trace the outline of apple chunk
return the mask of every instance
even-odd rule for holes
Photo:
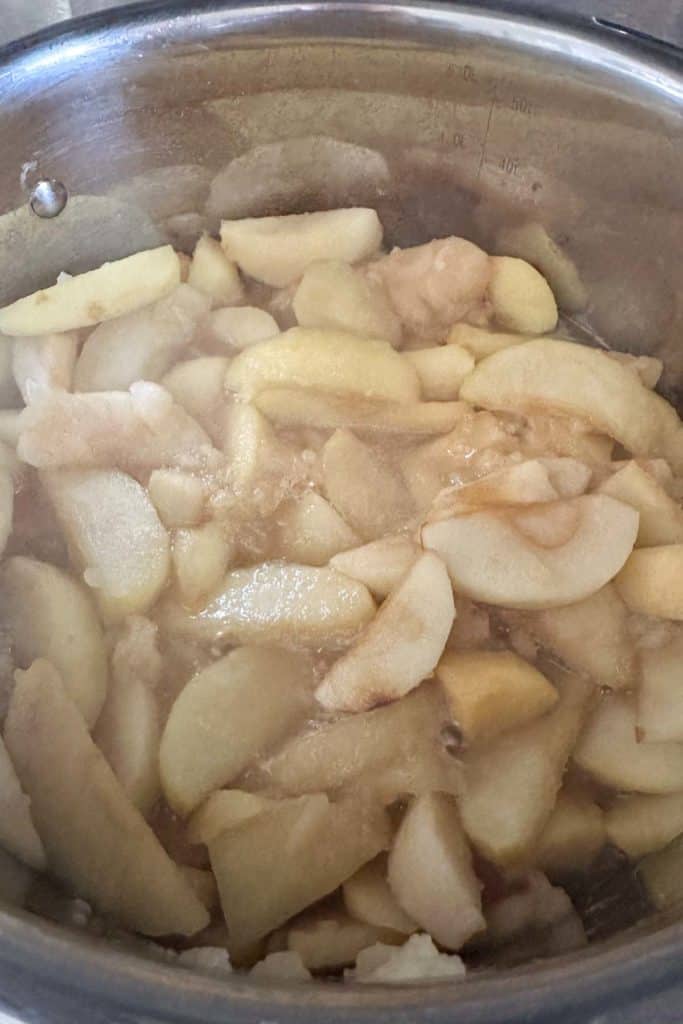
[[[339,552],[352,547],[358,543],[358,536],[325,498],[311,490],[298,498],[294,498],[277,513],[277,554],[291,561],[314,566],[322,566]]]
[[[44,845],[51,871],[104,914],[113,914],[124,926],[146,935],[195,934],[207,925],[210,917],[177,866],[172,862],[147,824],[124,793],[116,777],[90,737],[82,717],[65,692],[58,675],[48,662],[38,661],[26,672],[19,672],[5,727],[5,741],[22,786],[30,798],[33,820]]]
[[[417,798],[406,813],[395,839],[388,860],[388,880],[390,888],[403,910],[439,943],[449,949],[458,950],[473,935],[485,928],[485,921],[482,914],[480,885],[473,870],[470,850],[454,801],[445,793],[433,793]]]
[[[229,783],[251,763],[284,737],[290,729],[301,723],[309,712],[312,683],[311,665],[306,657],[285,651],[243,647],[235,650],[198,673],[183,689],[173,705],[162,736],[159,758],[162,786],[167,800],[172,808],[182,814],[188,814],[212,792]]]
[[[180,284],[180,262],[172,247],[168,245],[156,249],[140,252],[116,261],[104,264],[95,270],[69,277],[51,287],[36,292],[0,310],[0,332],[14,336],[32,336],[69,331],[89,326],[125,314],[162,298]]]
[[[645,648],[640,651],[641,682],[637,695],[637,725],[640,734],[645,741],[674,741],[683,742],[683,637],[677,636],[667,646],[651,649]]]
[[[655,617],[683,621],[683,543],[638,549],[632,553],[614,581],[620,597],[631,611]]]
[[[445,561],[455,589],[474,599],[511,608],[549,608],[579,601],[597,591],[619,572],[633,549],[638,527],[638,513],[629,506],[603,495],[585,495],[566,501],[479,511],[429,523],[422,528],[422,547],[435,551]]]
[[[424,553],[414,563],[404,578],[383,604],[374,619],[358,639],[353,647],[334,664],[316,691],[316,698],[326,709],[357,712],[369,710],[374,707],[402,697],[433,672],[447,640],[455,614],[453,596],[447,572],[442,562],[431,553]]]
[[[648,547],[679,543],[683,541],[683,510],[680,506],[650,474],[635,461],[631,461],[600,485],[599,492],[608,495],[631,505],[638,510],[640,518],[636,547]]]

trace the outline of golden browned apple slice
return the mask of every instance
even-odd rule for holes
[[[131,614],[143,613],[155,602],[167,579],[170,566],[169,538],[144,488],[129,475],[115,470],[64,470],[45,472],[41,478],[69,543],[75,561],[83,573],[84,580],[93,591],[102,614],[110,623]]]
[[[186,835],[188,842],[207,844],[227,828],[232,828],[272,807],[275,802],[261,795],[241,790],[222,789],[213,792],[192,815],[187,824]]]
[[[4,742],[0,739],[0,846],[19,860],[36,870],[45,870],[47,865],[44,848],[32,820],[29,799],[23,791]]]
[[[683,541],[683,509],[648,472],[635,461],[631,461],[602,483],[598,489],[600,493],[607,494],[636,508],[639,513],[639,527],[636,547],[648,547],[679,543]]]
[[[359,951],[378,942],[400,944],[405,937],[388,929],[379,928],[368,923],[355,920],[342,910],[313,909],[297,917],[287,932],[287,947],[300,955],[302,961],[309,970],[333,970],[354,964]]]
[[[244,297],[244,291],[236,263],[228,258],[219,242],[207,235],[203,235],[196,244],[190,265],[187,280],[189,285],[210,298],[215,306],[237,305]]]
[[[402,332],[401,323],[395,312],[381,283],[372,280],[342,260],[324,260],[310,265],[304,273],[293,298],[293,308],[299,325],[306,327],[327,328],[349,332],[362,336],[384,339],[396,347],[400,346]]]
[[[105,642],[94,604],[86,588],[64,571],[50,564],[22,556],[7,559],[0,571],[0,615],[12,638],[15,661],[18,667],[27,668],[38,658],[47,658],[62,675],[68,693],[91,728],[101,712],[107,691],[108,669]]]
[[[44,845],[51,871],[102,913],[114,915],[124,926],[147,935],[195,934],[207,925],[210,917],[175,863],[171,860],[145,821],[129,800],[106,761],[91,739],[82,717],[65,692],[58,674],[47,661],[36,661],[28,672],[19,672],[6,723],[5,741],[22,786],[30,798],[33,820]]]
[[[679,621],[683,621],[683,543],[638,549],[631,554],[615,580],[615,586],[621,598],[630,610],[646,615]]]
[[[683,742],[683,694],[682,677],[683,655],[683,636],[675,636],[665,647],[642,648],[640,652],[640,666],[641,672],[640,685],[637,692],[637,727],[642,738],[647,742],[667,741],[671,740]]]
[[[442,686],[451,715],[468,742],[474,742],[518,727],[550,710],[559,698],[557,692],[550,682],[531,664],[512,651],[446,651],[437,666],[436,675]]]
[[[674,742],[638,742],[635,700],[632,695],[618,694],[604,699],[598,704],[581,735],[573,755],[576,764],[597,780],[618,790],[657,794],[668,793],[683,789],[683,744]]]
[[[579,601],[594,593],[615,577],[631,553],[638,529],[638,514],[633,508],[604,495],[584,495],[573,499],[537,505],[485,510],[456,516],[423,526],[421,532],[422,546],[436,552],[445,562],[455,589],[476,600],[511,608],[551,608]]]
[[[261,644],[295,643],[307,646],[333,648],[345,645],[375,614],[375,603],[366,587],[333,569],[278,562],[266,562],[251,567],[231,570],[205,607],[197,613],[190,613],[171,598],[164,602],[161,611],[162,622],[167,631],[201,643],[222,644],[256,643]]]
[[[477,365],[462,385],[460,398],[474,405],[495,410],[534,413],[543,411],[555,415],[575,416],[585,421],[596,431],[608,434],[636,455],[659,455],[670,460],[675,467],[683,466],[683,433],[677,413],[665,400],[645,387],[630,370],[610,358],[606,353],[568,341],[545,339],[535,339],[496,353]]]
[[[662,849],[683,832],[683,794],[679,792],[663,795],[635,795],[618,798],[605,815],[605,826],[608,839],[631,858],[636,859],[645,855]]]
[[[283,739],[296,725],[303,722],[311,710],[312,671],[307,657],[282,650],[243,647],[237,649],[198,673],[183,689],[173,705],[162,736],[159,757],[161,780],[166,799],[173,809],[185,816],[214,791],[230,783],[254,761]]]
[[[417,930],[418,926],[401,907],[392,892],[387,879],[387,859],[382,855],[363,867],[344,883],[342,891],[345,907],[352,918],[380,929],[388,929],[401,935],[409,935]]]
[[[408,351],[405,356],[417,371],[420,381],[423,398],[427,400],[448,401],[457,399],[463,380],[474,367],[474,358],[465,348],[453,344]]]
[[[17,339],[13,346],[12,367],[13,376],[25,404],[30,404],[39,394],[52,390],[71,390],[73,374],[78,350],[78,335],[74,332]]]
[[[360,337],[346,332],[296,327],[273,339],[249,347],[234,358],[226,374],[226,387],[248,399],[266,389],[282,387],[306,388],[348,397],[384,399],[402,402],[418,401],[420,396],[419,378],[414,368],[385,341]]]
[[[228,535],[225,525],[214,520],[198,526],[176,530],[173,536],[172,553],[173,570],[179,597],[184,606],[193,609],[200,608],[217,588],[224,577],[227,569],[234,560],[235,546]]]
[[[563,789],[559,794],[554,808],[539,838],[534,857],[534,863],[546,873],[551,880],[558,879],[575,872],[588,869],[606,841],[605,816],[601,807],[588,795],[579,790]]]
[[[591,683],[576,676],[554,670],[552,678],[558,685],[561,700],[549,713],[516,730],[501,736],[494,743],[486,742],[467,751],[463,757],[463,787],[459,803],[464,828],[471,841],[484,856],[499,865],[514,865],[528,859],[554,807],[565,769],[593,697],[594,689]]]
[[[356,797],[333,803],[321,793],[279,802],[273,809],[246,820],[236,827],[222,832],[208,844],[211,864],[218,883],[221,902],[233,942],[243,945],[264,936],[313,903],[332,892],[361,867],[390,845],[391,833],[388,817],[382,808]]]
[[[381,599],[386,597],[406,574],[420,553],[420,548],[405,535],[384,536],[377,540],[335,555],[330,561],[330,565],[342,573],[365,584],[374,595]]]
[[[473,935],[486,928],[481,908],[481,887],[473,869],[470,849],[454,801],[445,793],[432,793],[418,798],[412,803],[402,822],[389,855],[387,876],[390,888],[403,910],[439,943],[449,949],[458,950]]]
[[[127,313],[160,299],[180,283],[180,262],[172,247],[168,245],[156,249],[140,252],[111,263],[106,263],[94,270],[66,278],[53,286],[36,292],[0,310],[0,332],[15,336],[32,336],[63,332],[89,326]]]
[[[558,313],[556,301],[548,282],[538,270],[525,260],[514,257],[503,256],[491,258],[491,277],[487,294],[492,306],[494,317],[498,324],[505,329],[527,334],[543,334],[553,330],[557,326]]]
[[[309,491],[294,499],[278,510],[276,527],[275,554],[289,561],[315,566],[322,566],[338,553],[359,544],[359,537],[324,497],[314,491]]]

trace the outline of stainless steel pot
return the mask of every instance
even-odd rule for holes
[[[683,319],[683,64],[680,52],[652,40],[579,19],[556,22],[468,4],[328,2],[242,4],[189,2],[152,3],[78,21],[10,46],[0,56],[0,172],[1,302],[48,282],[61,270],[79,270],[171,237],[187,241],[222,214],[273,212],[359,201],[377,204],[393,241],[405,243],[457,231],[491,246],[498,226],[510,220],[537,220],[563,239],[591,289],[591,304],[582,324],[596,336],[631,351],[659,353],[668,361],[667,388],[674,393],[683,379],[679,340]],[[0,912],[0,1004],[23,1019],[38,1022],[256,1024],[307,1022],[524,1022],[600,1024],[681,1021],[683,926],[654,920],[572,956],[472,978],[463,986],[372,990],[328,985],[264,989],[236,976],[229,984],[152,963],[22,913]],[[32,189],[40,178],[59,180],[70,194],[66,209],[52,220],[39,217],[28,207]]]

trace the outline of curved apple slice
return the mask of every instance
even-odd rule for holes
[[[632,371],[604,353],[572,342],[552,339],[536,339],[498,352],[479,363],[463,383],[459,398],[474,405],[489,409],[531,413],[544,412],[578,417],[588,422],[594,430],[608,434],[636,455],[662,455],[678,467],[683,466],[683,433],[677,413],[665,400],[644,386]]]
[[[679,543],[639,549],[633,552],[614,582],[620,596],[628,608],[634,612],[660,618],[683,621],[683,543]]]
[[[523,508],[486,510],[457,516],[422,527],[422,547],[435,551],[445,562],[456,590],[476,600],[512,608],[548,608],[577,602],[596,592],[617,574],[631,554],[638,530],[638,513],[629,506],[603,495],[585,495],[574,499]]]

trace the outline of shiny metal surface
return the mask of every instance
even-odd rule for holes
[[[683,324],[683,70],[679,51],[576,18],[557,23],[466,4],[331,2],[240,4],[203,1],[192,3],[154,3],[49,31],[30,45],[16,44],[0,55],[0,302],[49,282],[62,270],[76,271],[168,238],[185,245],[224,214],[279,212],[358,201],[376,204],[394,242],[407,243],[457,231],[490,246],[501,223],[537,219],[566,244],[591,288],[585,326],[616,346],[662,355],[670,366],[666,386],[675,392],[682,378],[680,338]],[[611,942],[563,959],[518,968],[504,975],[475,975],[463,986],[382,991],[317,985],[306,989],[257,989],[242,977],[225,984],[134,957],[21,915],[0,915],[0,989],[7,1008],[35,1022],[196,1022],[222,1024],[365,1021],[379,1022],[629,1024],[646,1020],[667,1024],[681,1020],[683,925],[645,925]],[[71,196],[64,212],[51,221],[31,213],[27,200],[37,176],[62,181]]]

